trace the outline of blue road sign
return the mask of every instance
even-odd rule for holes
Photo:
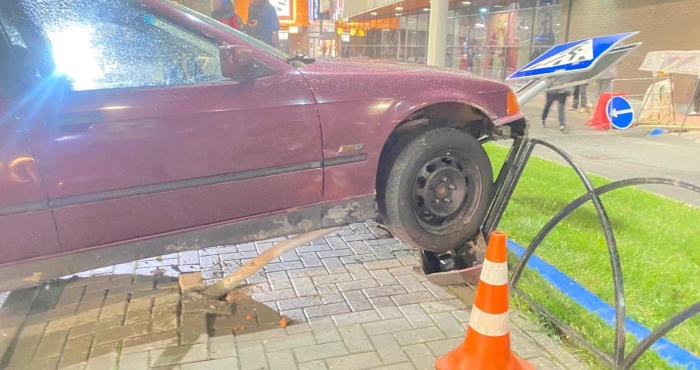
[[[631,127],[635,119],[635,112],[630,102],[626,98],[619,96],[613,96],[608,102],[606,109],[607,116],[612,126],[618,129],[626,129]]]
[[[550,75],[555,75],[585,71],[591,69],[599,58],[607,53],[623,40],[637,33],[638,32],[631,32],[575,41],[555,46],[534,60],[529,63],[509,77],[510,80],[516,79],[544,77]]]

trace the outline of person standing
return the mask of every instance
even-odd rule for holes
[[[555,89],[546,92],[546,103],[542,115],[542,127],[546,129],[546,122],[550,109],[554,102],[558,102],[558,112],[559,128],[562,133],[568,133],[566,126],[565,117],[566,103],[567,97],[570,93],[565,89]]]
[[[250,0],[248,16],[248,25],[252,31],[252,36],[261,41],[275,48],[279,47],[278,33],[280,29],[279,19],[275,7],[267,0]]]
[[[235,12],[234,4],[232,0],[211,0],[212,14],[212,18],[233,28],[238,30],[242,30],[242,22],[238,16]]]
[[[573,95],[573,103],[570,111],[577,111],[577,109],[579,113],[590,113],[591,108],[588,104],[587,97],[587,84],[579,85],[574,88]]]

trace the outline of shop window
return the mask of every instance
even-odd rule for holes
[[[535,21],[535,30],[533,43],[533,47],[540,49],[544,49],[543,52],[558,43],[558,38],[561,27],[561,6],[549,6],[545,7],[537,8],[537,13]]]
[[[417,16],[416,28],[414,32],[413,55],[412,54],[413,59],[412,62],[424,64],[427,62],[428,27],[429,18],[428,14],[423,13]]]
[[[445,56],[445,66],[467,71],[489,78],[502,80],[514,71],[527,63],[535,56],[559,42],[561,11],[561,0],[527,0],[507,3],[500,1],[476,2],[472,5],[465,2],[451,2],[448,15]],[[417,63],[426,62],[429,25],[429,13],[421,10],[413,11],[408,9],[403,16],[393,18],[394,27],[380,26],[381,20],[374,21],[368,26],[374,30],[374,36],[366,45],[374,45],[373,58],[391,59]]]
[[[447,29],[447,33],[445,58],[445,65],[450,68],[459,68],[459,60],[461,59],[460,40],[458,32],[456,28],[456,24],[458,23],[458,19],[453,16],[453,17],[448,18]],[[455,14],[453,11],[451,13]],[[427,31],[426,34],[427,37]],[[427,47],[427,41],[426,44]]]
[[[487,35],[487,26],[486,15],[480,14],[476,14],[462,19],[461,22],[467,25],[468,39],[461,43],[463,51],[466,55],[467,70],[478,75],[484,75],[484,69],[486,57],[488,36]]]

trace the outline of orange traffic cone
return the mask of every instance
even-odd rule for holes
[[[465,340],[460,346],[436,361],[435,368],[440,370],[535,370],[533,365],[515,356],[512,352],[510,346],[510,332],[508,278],[506,237],[504,233],[495,230],[491,235],[479,283],[477,289],[475,301],[472,310]]]

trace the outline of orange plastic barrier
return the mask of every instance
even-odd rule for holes
[[[588,127],[597,130],[611,130],[611,124],[608,118],[606,113],[607,105],[611,98],[615,96],[620,96],[627,97],[627,93],[601,93],[594,114],[593,118],[586,122],[586,127]]]

